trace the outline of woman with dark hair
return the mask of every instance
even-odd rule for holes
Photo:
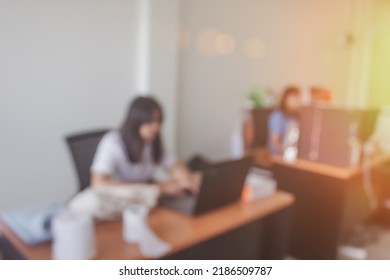
[[[116,185],[133,183],[148,182],[152,181],[156,170],[160,167],[166,168],[170,171],[172,179],[168,182],[163,183],[159,183],[162,193],[174,195],[179,193],[186,189],[192,191],[196,191],[195,178],[184,166],[176,162],[174,157],[170,156],[164,148],[161,137],[160,130],[163,120],[163,110],[156,100],[150,97],[138,97],[131,104],[124,121],[120,129],[108,132],[102,139],[98,146],[91,168],[91,185]]]
[[[271,114],[268,121],[268,148],[269,152],[273,155],[278,155],[282,154],[283,150],[284,137],[288,128],[290,124],[298,123],[297,117],[298,111],[301,105],[301,94],[299,88],[295,87],[288,87],[283,93],[280,104],[280,107]]]

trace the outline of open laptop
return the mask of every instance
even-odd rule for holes
[[[199,193],[195,195],[191,194],[187,194],[181,197],[162,197],[159,202],[163,205],[188,215],[196,216],[224,206],[237,201],[241,198],[242,191],[249,168],[252,166],[252,158],[248,157],[243,159],[214,164],[210,165],[206,168],[203,171],[202,181]]]

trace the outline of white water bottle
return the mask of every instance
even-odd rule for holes
[[[283,155],[284,161],[288,163],[292,163],[296,161],[298,156],[298,142],[300,134],[300,131],[297,123],[295,122],[290,122],[287,127],[286,134],[284,141],[284,150]]]
[[[73,213],[68,211],[65,211],[54,218],[52,225],[53,240],[52,253],[53,258],[57,260],[85,260],[94,258],[96,255],[94,222],[92,217],[86,214]]]
[[[140,204],[135,204],[127,207],[123,212],[123,236],[126,241],[132,243],[138,243],[142,240],[144,231],[148,224],[147,218],[148,218],[149,209],[147,206]]]

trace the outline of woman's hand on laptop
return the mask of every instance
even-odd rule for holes
[[[198,171],[191,174],[191,178],[192,186],[190,190],[192,193],[197,194],[199,192],[202,181],[202,173]]]
[[[180,186],[183,190],[186,190],[194,194],[198,193],[200,185],[201,177],[200,172],[193,173],[188,170],[184,165],[179,164],[175,166],[174,166],[171,171],[172,177],[172,181],[176,184]]]
[[[173,181],[169,181],[167,182],[163,182],[159,183],[160,190],[162,195],[168,196],[179,197],[185,194],[184,189],[182,186]]]
[[[196,194],[199,192],[201,180],[201,172],[191,173],[190,172],[179,178],[174,178],[174,183],[180,186],[182,190],[188,193]]]
[[[166,182],[162,182],[159,184],[161,192],[163,195],[172,196],[177,196],[177,197],[185,195],[186,193],[197,194],[199,191],[202,176],[200,172],[196,172],[198,173],[190,173],[188,177],[176,178],[170,181]]]

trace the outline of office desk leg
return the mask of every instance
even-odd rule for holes
[[[292,207],[289,207],[271,215],[264,220],[264,227],[263,232],[262,241],[260,245],[260,259],[269,260],[280,260],[288,258],[288,250],[290,239],[290,230],[292,214]]]
[[[19,251],[9,242],[7,238],[1,235],[0,236],[0,246],[2,254],[3,259],[6,260],[25,260],[25,257],[19,253]]]

